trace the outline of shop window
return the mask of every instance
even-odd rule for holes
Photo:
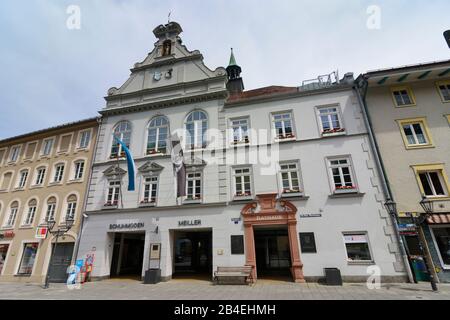
[[[7,255],[9,247],[9,245],[7,244],[0,244],[0,275],[2,274],[3,268],[4,268]]]
[[[432,227],[431,229],[433,234],[434,240],[437,247],[437,250],[442,263],[447,267],[450,268],[450,227]]]
[[[35,261],[36,256],[38,248],[38,243],[28,243],[24,244],[23,252],[18,272],[19,275],[31,275]]]
[[[347,260],[351,262],[366,261],[371,261],[372,259],[369,247],[368,238],[366,233],[345,233],[343,236],[346,249],[347,256]]]
[[[244,236],[242,235],[231,235],[231,254],[244,254]]]
[[[306,233],[299,233],[299,236],[301,248],[301,252],[304,253],[317,253],[314,233],[310,232]]]

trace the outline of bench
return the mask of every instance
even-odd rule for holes
[[[214,279],[215,283],[219,283],[219,279],[230,279],[243,278],[245,284],[250,283],[251,283],[253,279],[252,278],[252,266],[244,266],[240,267],[217,267],[217,271],[214,272]]]

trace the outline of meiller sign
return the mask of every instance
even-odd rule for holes
[[[112,230],[131,229],[137,229],[144,228],[144,223],[142,222],[135,222],[131,223],[124,223],[110,224],[109,229]]]

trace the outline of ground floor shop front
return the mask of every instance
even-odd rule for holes
[[[91,280],[119,277],[141,280],[148,269],[160,269],[163,282],[178,277],[213,279],[214,271],[221,266],[252,266],[254,279],[274,278],[298,282],[315,281],[324,276],[324,268],[338,268],[344,281],[365,281],[372,273],[367,271],[370,266],[378,267],[382,281],[405,281],[405,272],[395,270],[395,255],[388,250],[388,241],[381,223],[368,220],[349,211],[349,219],[344,220],[334,216],[316,215],[309,214],[304,201],[278,201],[274,195],[260,195],[257,201],[244,204],[239,203],[190,206],[128,210],[115,210],[88,212],[81,238],[77,263],[85,265],[89,259]]]

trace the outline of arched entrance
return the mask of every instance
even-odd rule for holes
[[[253,279],[257,279],[257,264],[255,244],[255,228],[272,226],[279,227],[283,227],[287,228],[287,232],[289,244],[290,256],[290,270],[293,280],[300,283],[305,282],[303,272],[303,265],[300,258],[300,254],[299,245],[296,227],[297,221],[296,216],[297,208],[290,202],[286,200],[276,200],[277,194],[262,194],[257,196],[257,202],[247,204],[241,211],[243,218],[245,233],[246,261],[246,265],[252,266]]]

